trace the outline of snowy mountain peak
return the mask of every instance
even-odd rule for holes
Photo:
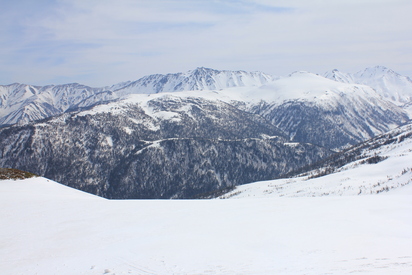
[[[334,69],[325,73],[324,76],[327,78],[332,79],[339,82],[351,83],[355,83],[360,84],[358,79],[365,78],[374,78],[383,77],[387,75],[391,75],[401,77],[401,75],[388,68],[387,67],[378,65],[379,66],[365,68],[365,69],[358,72],[354,74],[342,72],[337,69]]]
[[[354,74],[340,72],[335,70],[325,73],[324,77],[340,82],[367,85],[371,87],[383,98],[399,106],[403,106],[411,102],[412,98],[412,81],[409,77],[403,76],[384,66],[374,66],[376,67],[367,68]]]
[[[378,66],[367,68],[362,71],[357,72],[355,75],[360,78],[362,77],[366,78],[377,77],[383,77],[387,75],[401,76],[399,74],[388,68],[384,66],[379,66],[378,64]]]
[[[338,82],[347,83],[356,83],[353,81],[353,77],[349,74],[342,72],[341,73],[338,69],[334,69],[331,71],[329,71],[324,74],[325,77]]]
[[[208,74],[216,74],[220,72],[220,71],[214,69],[203,67],[197,67],[197,68],[193,70],[189,70],[188,72],[183,75],[187,76],[191,76],[195,75],[196,76]]]
[[[375,89],[380,95],[386,99],[391,101],[397,105],[400,106],[410,103],[412,99],[412,82],[410,78],[401,75],[392,70],[387,68],[383,66],[377,66],[372,68],[368,68],[355,74],[354,75],[354,80],[362,84],[368,85]]]

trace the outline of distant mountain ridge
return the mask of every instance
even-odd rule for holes
[[[183,73],[177,73],[164,75],[158,74],[146,76],[136,81],[130,83],[126,86],[114,91],[122,95],[133,93],[147,93],[149,94],[167,92],[186,91],[209,90],[216,90],[234,87],[244,87],[261,86],[277,78],[275,78],[267,74],[259,72],[232,71],[224,70],[216,70],[208,68],[200,67],[197,69]]]
[[[284,132],[292,141],[313,143],[332,149],[338,149],[352,145],[399,126],[410,120],[406,108],[382,95],[367,85],[353,83],[358,75],[363,76],[363,80],[375,77],[387,79],[401,79],[389,83],[408,83],[409,79],[383,67],[370,68],[356,75],[345,74],[335,70],[327,74],[327,78],[307,72],[296,72],[285,78],[276,78],[260,72],[228,71],[220,71],[201,67],[185,73],[146,76],[134,82],[124,82],[109,87],[93,88],[75,83],[64,85],[38,87],[20,84],[0,86],[1,95],[0,108],[0,126],[15,124],[22,125],[64,113],[89,109],[97,105],[105,105],[110,102],[128,102],[127,97],[134,94],[145,96],[164,95],[171,93],[184,98],[191,96],[202,97],[208,100],[222,101],[248,112],[262,116]],[[405,92],[400,93],[398,97],[407,102],[408,98],[406,94],[408,86],[404,85]],[[323,135],[326,130],[328,135]]]
[[[210,90],[227,88],[231,87],[260,86],[274,79],[272,76],[259,72],[231,71],[224,70],[220,71],[201,67],[186,73],[179,73],[163,75],[159,74],[147,76],[143,77],[136,81],[130,82],[130,81],[100,88],[94,88],[76,83],[58,85],[36,86],[15,83],[10,85],[0,86],[0,125],[23,124],[53,116],[81,107],[86,107],[101,103],[118,99],[129,94],[151,94],[155,93],[200,90]]]
[[[130,94],[150,94],[170,92],[210,90],[218,90],[239,87],[259,87],[280,79],[261,72],[254,72],[218,70],[200,67],[185,73],[176,73],[163,75],[159,74],[145,76],[136,81],[128,81],[105,87],[94,88],[76,83],[57,85],[37,86],[21,84],[0,85],[0,125],[23,124],[53,116],[72,110],[76,110],[119,99]],[[398,106],[403,106],[412,101],[412,81],[407,76],[402,76],[387,68],[380,66],[376,66],[354,74],[344,73],[335,69],[326,73],[325,77],[338,82],[367,85],[371,87],[382,97]]]

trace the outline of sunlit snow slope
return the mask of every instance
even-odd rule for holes
[[[409,187],[402,187],[385,195],[302,198],[276,198],[240,200],[185,200],[177,201],[139,200],[111,201],[80,192],[42,178],[15,181],[9,180],[0,181],[0,269],[2,274],[210,274],[356,274],[360,273],[381,274],[410,274],[412,270],[412,223],[410,216],[412,209],[411,191]]]

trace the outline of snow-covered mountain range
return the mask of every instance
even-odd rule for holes
[[[158,74],[154,75],[146,76],[136,81],[119,83],[111,86],[99,88],[94,88],[75,83],[62,85],[36,86],[21,84],[13,84],[4,86],[0,86],[0,125],[23,124],[53,116],[81,107],[87,107],[117,99],[129,94],[146,94],[168,92],[199,90],[210,90],[227,88],[231,87],[256,86],[260,86],[274,79],[274,77],[258,72],[232,71],[221,71],[204,68],[198,68],[186,73],[179,73],[163,75]]]
[[[179,73],[163,75],[159,74],[146,76],[114,91],[120,95],[138,93],[144,93],[149,94],[167,92],[187,91],[210,90],[217,90],[234,87],[246,87],[261,86],[277,78],[261,72],[230,71],[226,70],[217,70],[201,67],[194,70],[183,73]]]
[[[2,124],[15,124],[0,130],[0,167],[10,167],[26,170],[92,193],[112,198],[188,198],[250,182],[276,178],[311,164],[331,154],[331,150],[339,151],[396,128],[409,121],[407,106],[408,79],[381,67],[365,70],[362,79],[375,79],[377,84],[381,78],[390,79],[391,83],[406,84],[394,92],[398,97],[386,96],[379,93],[376,88],[358,82],[355,77],[334,72],[335,80],[307,72],[296,72],[287,77],[277,78],[259,72],[223,71],[201,68],[186,73],[146,76],[135,82],[126,82],[103,88],[91,88],[78,84],[38,87],[16,84],[1,87]],[[389,90],[389,81],[384,82]]]
[[[232,71],[221,71],[201,67],[185,73],[178,73],[163,75],[158,74],[143,77],[136,81],[128,81],[101,88],[94,88],[75,83],[62,85],[37,86],[22,84],[0,85],[0,125],[22,124],[56,115],[73,110],[84,108],[111,101],[120,99],[126,95],[133,94],[149,94],[185,91],[199,91],[203,90],[218,91],[223,89],[245,87],[259,87],[269,84],[266,88],[270,87],[272,82],[276,82],[281,78],[258,72]],[[399,106],[403,106],[409,103],[412,97],[412,82],[408,77],[400,75],[391,70],[381,66],[377,66],[354,74],[345,73],[334,70],[326,73],[325,77],[341,83],[367,85],[374,89],[384,100],[389,101]],[[282,92],[275,90],[264,94],[258,93],[260,98],[254,96],[255,101],[274,102],[279,103],[285,99],[292,99],[306,98],[305,93],[311,92],[296,93],[296,86],[289,89],[283,85],[291,85],[290,80],[289,83],[278,83],[284,87]],[[298,85],[305,87],[305,83],[300,81]],[[249,98],[243,98],[244,102],[249,103]],[[320,84],[318,88],[322,89]],[[237,99],[236,95],[233,100]]]

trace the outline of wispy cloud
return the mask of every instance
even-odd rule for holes
[[[147,74],[183,71],[202,66],[225,69],[259,70],[278,75],[285,75],[295,70],[307,70],[320,73],[336,67],[342,70],[352,71],[379,64],[390,67],[402,73],[412,75],[411,31],[412,23],[410,16],[412,2],[408,0],[316,1],[292,0],[141,0],[137,1],[129,0],[108,1],[94,0],[42,0],[38,1],[16,0],[7,2],[0,11],[0,83],[22,82],[40,84],[62,82],[81,82],[95,86],[102,86],[126,80],[133,80]]]

